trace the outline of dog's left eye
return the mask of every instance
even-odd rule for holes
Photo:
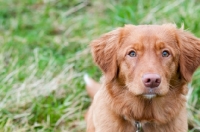
[[[127,54],[131,57],[136,57],[136,52],[135,51],[131,51]]]
[[[170,55],[169,51],[165,50],[162,52],[162,57],[168,57]]]

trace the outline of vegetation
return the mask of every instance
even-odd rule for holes
[[[0,94],[0,131],[11,132],[11,131],[20,132],[34,131],[47,132],[58,131],[80,132],[85,130],[84,114],[90,103],[89,99],[84,88],[83,75],[87,73],[97,80],[102,74],[93,63],[88,45],[90,41],[98,37],[102,34],[115,28],[129,23],[134,24],[151,24],[176,23],[179,28],[182,25],[200,38],[200,26],[199,22],[200,6],[200,2],[196,0],[179,0],[175,1],[171,0],[166,1],[154,0],[147,1],[143,0],[134,1],[130,0],[96,0],[94,1],[80,0],[0,0]],[[200,125],[200,100],[198,97],[200,94],[200,70],[198,70],[193,77],[193,82],[190,86],[188,109],[189,109],[189,121],[191,125],[197,129]]]

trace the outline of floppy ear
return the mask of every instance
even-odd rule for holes
[[[191,79],[194,72],[198,67],[200,64],[200,39],[196,37],[192,34],[181,29],[179,29],[178,32],[178,41],[180,49],[180,67],[181,77],[187,82],[189,82]]]
[[[111,81],[116,76],[117,72],[117,56],[116,54],[119,43],[120,43],[121,35],[120,36],[122,28],[120,28],[105,34],[98,39],[97,39],[93,41],[92,40],[91,47],[94,60],[96,63],[100,68],[103,72],[105,74],[106,80]]]

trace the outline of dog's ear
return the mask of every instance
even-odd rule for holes
[[[198,67],[200,64],[200,39],[196,37],[192,34],[188,32],[183,30],[184,29],[179,29],[178,32],[178,42],[180,49],[180,59],[179,64],[180,62],[180,67],[181,77],[187,82],[189,82],[192,78],[192,76],[194,72]]]
[[[117,53],[116,53],[118,48],[119,42],[120,44],[121,34],[122,28],[119,28],[117,29],[105,34],[98,39],[92,41],[91,46],[92,53],[94,60],[96,63],[100,68],[103,72],[106,78],[106,80],[111,81],[116,76],[117,72],[117,67],[118,69],[117,62]]]

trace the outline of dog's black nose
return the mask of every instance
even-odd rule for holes
[[[143,83],[145,86],[146,87],[151,88],[155,88],[159,86],[161,82],[161,77],[157,74],[147,74],[143,75],[142,79]]]

